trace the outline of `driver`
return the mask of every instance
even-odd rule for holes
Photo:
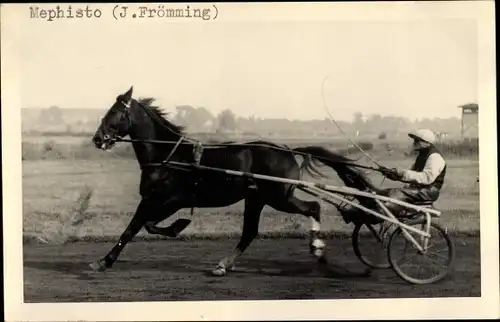
[[[429,202],[433,202],[437,200],[444,182],[446,171],[446,162],[439,150],[435,147],[436,137],[432,131],[428,129],[420,129],[407,134],[413,141],[411,149],[418,153],[411,169],[392,169],[382,168],[382,171],[387,178],[396,181],[401,181],[409,183],[407,186],[400,188],[391,188],[385,190],[381,193],[387,197],[414,204]],[[342,215],[346,223],[350,223],[354,217],[360,210],[354,206],[350,206],[341,210]],[[383,204],[395,215],[401,210],[401,206],[389,202]]]

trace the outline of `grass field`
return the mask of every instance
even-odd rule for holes
[[[53,160],[23,161],[23,228],[25,241],[40,241],[52,243],[63,243],[75,240],[116,240],[128,223],[136,208],[140,199],[138,189],[140,172],[136,160],[113,158],[106,160]],[[479,162],[476,158],[448,158],[448,170],[445,185],[436,206],[443,211],[441,222],[448,227],[449,231],[476,234],[479,229],[479,186],[475,179],[479,172]],[[242,223],[242,202],[229,207],[213,209],[195,209],[195,216],[193,222],[181,235],[186,236],[240,235]],[[261,220],[260,229],[261,234],[294,235],[302,235],[308,232],[309,222],[302,216],[285,214],[266,207]],[[352,231],[352,225],[346,225],[332,206],[322,202],[323,211],[322,224],[322,231],[343,233]],[[397,166],[408,167],[412,160],[401,158],[378,161],[389,167]],[[183,210],[159,225],[166,225],[180,217],[189,216],[189,210]],[[331,176],[327,183],[342,185],[336,175],[325,168],[323,172]],[[382,187],[397,186],[395,182],[385,180]],[[382,179],[381,175],[373,174],[374,183],[380,183]],[[142,230],[138,236],[155,238]],[[312,197],[296,192],[307,200]]]
[[[53,135],[23,135],[22,146],[22,161],[53,160],[95,160],[121,158],[135,158],[131,144],[118,144],[108,153],[96,149],[91,142],[92,133],[85,136]],[[285,144],[292,148],[297,146],[310,145],[318,145],[337,150],[342,153],[353,154],[359,153],[358,149],[345,138],[341,137],[315,137],[307,138],[273,137],[263,139],[280,144]],[[377,157],[388,158],[401,155],[408,150],[408,139],[404,137],[398,139],[394,138],[390,140],[381,140],[371,137],[359,137],[357,144],[364,150]],[[468,140],[451,140],[443,142],[437,144],[442,153],[451,158],[477,158],[479,146],[479,142],[476,138]],[[228,141],[243,142],[255,140],[259,137],[253,136],[228,135],[204,133],[193,133],[190,137],[204,143]]]

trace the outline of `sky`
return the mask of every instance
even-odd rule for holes
[[[50,22],[26,19],[17,25],[19,36],[15,44],[20,64],[20,90],[23,108],[56,106],[63,108],[109,108],[116,97],[133,85],[135,97],[154,96],[164,109],[174,111],[176,105],[204,106],[215,115],[228,107],[239,116],[252,116],[264,118],[323,119],[327,116],[322,98],[322,82],[326,106],[336,120],[352,120],[354,113],[392,115],[411,118],[460,117],[458,105],[478,101],[477,28],[475,20],[449,19],[347,20],[315,21],[311,18],[298,21],[282,19],[275,21],[269,19],[194,23],[174,23],[157,20],[153,23],[111,23],[102,19],[92,22],[72,20]]]

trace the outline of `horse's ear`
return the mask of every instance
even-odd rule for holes
[[[127,102],[131,100],[132,99],[133,87],[132,85],[129,90],[124,94],[124,97]]]

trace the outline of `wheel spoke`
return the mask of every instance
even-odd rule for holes
[[[424,258],[429,262],[435,266],[439,266],[445,269],[447,268],[446,266],[440,263],[435,260],[432,259],[427,256],[423,255],[425,256],[421,256]]]
[[[450,259],[447,256],[439,254],[440,253],[427,253],[423,256],[433,257],[432,256],[439,258],[441,258],[447,261]]]
[[[447,251],[447,246],[448,246],[445,242],[445,245],[443,245],[443,248],[436,250],[439,252],[443,251]],[[435,247],[436,247],[436,243],[435,243],[428,245],[428,247],[426,249],[427,251]]]
[[[409,256],[411,257],[406,258],[406,262],[405,260],[404,262],[400,264],[401,266],[407,264],[410,260],[414,258],[418,255],[419,255],[418,253],[414,253]],[[406,256],[405,255],[407,254],[404,254],[404,255],[399,258]]]
[[[383,241],[381,237],[382,236],[381,234],[379,235],[375,230],[372,225],[367,225],[368,229],[370,230],[377,240],[378,241],[382,244],[383,244]]]
[[[419,265],[417,267],[417,275],[420,279],[422,276],[420,273],[422,269],[422,267],[423,266]]]
[[[427,266],[429,265],[423,265],[422,267],[427,271],[431,274],[430,275],[429,277],[432,277],[436,275],[436,272],[438,276],[439,275],[441,271],[438,267],[437,270],[435,265]],[[427,259],[425,255],[422,255],[422,264]]]
[[[423,279],[430,278],[425,276],[429,275],[429,274],[426,273],[430,273],[430,276],[431,278],[434,274],[433,273],[434,270],[432,265],[430,269],[427,269],[427,266],[422,264],[424,264],[424,260],[422,257],[424,256],[419,256],[419,257],[416,270],[416,278],[421,279]]]
[[[429,268],[430,271],[432,272],[430,273],[434,275],[435,271],[438,275],[442,272],[441,271],[436,265],[433,265],[429,266]],[[425,257],[425,256],[426,255],[422,256]]]

